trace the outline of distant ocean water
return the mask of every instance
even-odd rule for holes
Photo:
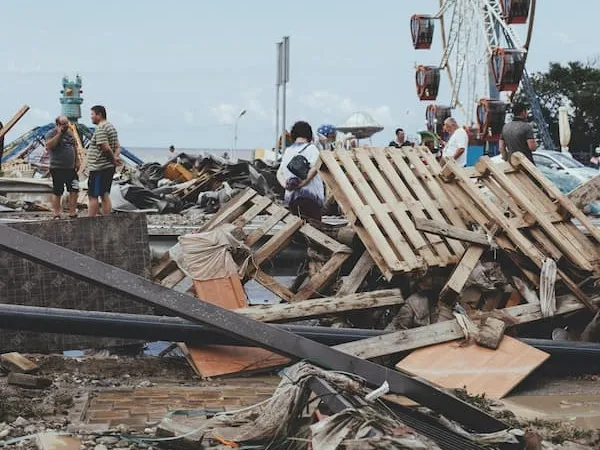
[[[168,147],[131,147],[127,146],[126,148],[147,163],[150,162],[157,162],[164,165],[173,155],[169,152]],[[206,156],[211,154],[222,157],[227,153],[231,158],[231,149],[190,148],[176,148],[175,155],[182,153],[199,156],[202,155]],[[237,149],[235,153],[238,159],[253,159],[254,149]]]

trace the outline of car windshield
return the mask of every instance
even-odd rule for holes
[[[566,155],[560,153],[556,153],[551,156],[556,159],[562,165],[566,168],[568,169],[581,168],[585,167],[585,166],[573,158]]]

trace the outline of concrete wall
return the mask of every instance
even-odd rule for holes
[[[72,220],[25,222],[9,223],[12,227],[144,277],[150,278],[151,263],[146,218],[140,214],[118,214],[105,217],[83,218]],[[0,303],[73,309],[146,314],[152,314],[151,309],[141,304],[8,253],[0,251]],[[51,352],[70,349],[98,347],[123,344],[121,340],[36,333],[4,331],[0,329],[0,351]]]

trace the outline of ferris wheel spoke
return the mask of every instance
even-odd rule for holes
[[[451,104],[453,105],[461,103],[459,96],[460,91],[463,84],[463,80],[465,76],[465,67],[467,64],[469,57],[468,53],[459,51],[456,51],[456,61],[455,76],[452,91],[452,99]],[[473,31],[474,24],[473,17],[474,11],[473,9],[469,10],[470,3],[463,1],[461,14],[466,22],[463,26],[460,34],[462,41],[459,36],[460,43],[459,50],[462,48],[470,48],[474,34]]]
[[[456,3],[456,0],[445,0],[440,9],[433,17],[433,18],[437,19],[441,18],[452,5]]]
[[[451,54],[458,39],[459,35],[460,28],[462,25],[462,21],[463,19],[461,15],[458,11],[457,2],[454,2],[454,10],[453,8],[450,24],[450,28],[448,32],[448,37],[445,45],[444,52],[442,56],[442,61],[440,64],[440,68],[444,69],[447,66],[450,54]]]
[[[519,37],[515,32],[514,29],[507,24],[502,16],[502,11],[498,0],[481,0],[485,3],[488,10],[494,21],[494,28],[498,27],[501,29],[506,41],[508,49],[509,48],[519,49],[525,52],[526,51]]]

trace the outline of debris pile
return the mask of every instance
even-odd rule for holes
[[[341,210],[346,223],[336,226],[304,221],[280,205],[269,180],[275,170],[246,163],[233,164],[215,159],[189,160],[182,157],[177,166],[146,165],[130,177],[129,190],[122,196],[140,209],[165,202],[164,210],[198,204],[217,212],[192,234],[180,237],[179,243],[152,267],[152,282],[12,229],[0,236],[0,248],[20,255],[157,308],[160,313],[183,318],[161,317],[158,323],[139,317],[144,324],[136,338],[162,331],[181,332],[182,340],[173,339],[198,376],[210,377],[285,368],[280,387],[268,401],[230,415],[201,411],[166,417],[158,428],[159,436],[191,448],[230,447],[260,444],[282,449],[296,442],[303,449],[309,441],[314,449],[355,448],[500,448],[534,439],[523,430],[455,396],[452,389],[465,388],[468,394],[501,400],[538,368],[542,368],[558,354],[552,347],[517,337],[550,338],[555,330],[567,326],[571,336],[598,342],[599,329],[600,231],[584,213],[519,153],[497,165],[484,156],[474,168],[462,169],[450,161],[442,168],[425,147],[403,148],[340,150],[321,153],[321,174],[329,193]],[[278,259],[291,248],[301,248],[304,259],[290,283],[279,276]],[[281,303],[250,307],[244,285],[251,279],[281,299]],[[92,312],[87,320],[106,320],[106,333],[119,333],[114,320],[137,328],[135,318]],[[201,339],[184,336],[183,328],[203,326]],[[59,310],[51,313],[72,325],[83,321]],[[415,409],[397,396],[406,397],[420,406]],[[321,402],[309,401],[314,393]],[[586,351],[598,351],[594,343]]]
[[[273,199],[281,197],[283,192],[275,177],[276,167],[272,167],[260,160],[252,162],[242,161],[234,162],[214,156],[193,157],[182,153],[163,165],[156,163],[147,163],[135,168],[122,171],[120,182],[113,189],[110,196],[118,199],[116,210],[132,210],[137,209],[153,211],[161,213],[178,213],[191,208],[198,209],[205,213],[213,213],[242,189],[251,187],[261,194]]]

